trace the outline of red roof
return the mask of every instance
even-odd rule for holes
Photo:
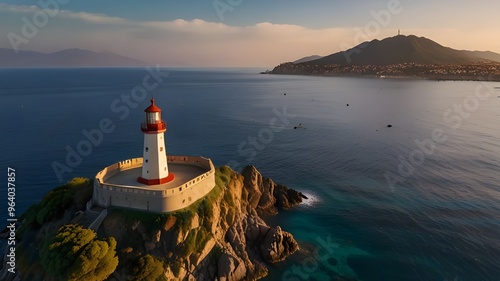
[[[161,109],[154,104],[154,99],[151,99],[151,104],[147,109],[146,107],[145,112],[161,112]]]

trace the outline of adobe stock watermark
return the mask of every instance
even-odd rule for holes
[[[51,166],[59,182],[63,182],[63,175],[71,172],[82,163],[84,158],[90,155],[95,147],[101,145],[104,140],[105,135],[113,132],[116,128],[116,126],[111,118],[101,118],[96,127],[90,130],[84,129],[81,132],[83,136],[81,140],[73,146],[67,145],[65,149],[67,153],[64,161],[52,161]],[[110,107],[111,112],[117,115],[116,117],[121,120],[125,120],[130,114],[131,109],[137,108],[139,104],[148,98],[148,92],[154,90],[162,83],[164,78],[169,76],[169,72],[163,72],[161,68],[157,65],[155,70],[149,66],[144,69],[149,73],[142,78],[142,84],[132,88],[129,94],[123,93],[116,99],[111,102]]]
[[[318,272],[320,270],[320,265],[329,270],[335,271],[335,264],[330,264],[329,260],[333,258],[334,256],[335,249],[339,248],[339,244],[332,242],[331,236],[328,236],[326,240],[320,237],[315,240],[320,244],[316,248],[312,253],[313,255],[302,260],[301,265],[294,265],[289,269],[283,273],[282,278],[283,281],[291,281],[310,280],[311,275]]]
[[[50,19],[53,18],[59,14],[61,5],[67,5],[71,0],[38,0],[37,5],[40,9],[33,13],[31,19],[25,16],[21,17],[22,25],[19,33],[11,32],[7,33],[7,37],[15,53],[19,53],[19,47],[23,44],[28,44],[30,39],[34,38],[38,34],[39,30],[45,27],[49,24]]]
[[[349,43],[343,42],[340,45],[341,50],[347,50],[342,53],[346,59],[347,63],[351,63],[352,61],[351,56],[354,54],[360,54],[364,48],[368,45],[368,42],[380,34],[383,28],[389,26],[392,20],[394,15],[399,15],[404,9],[404,8],[400,0],[390,0],[387,4],[386,8],[378,11],[371,11],[370,13],[373,19],[365,24],[364,28],[354,28],[355,34],[353,42]],[[413,0],[405,0],[410,2]],[[353,48],[350,46],[357,46]]]
[[[389,188],[394,192],[396,184],[405,182],[407,178],[412,176],[417,168],[423,165],[428,157],[432,156],[436,151],[439,145],[444,143],[450,138],[444,128],[435,128],[432,132],[430,137],[422,140],[416,139],[414,141],[416,148],[409,153],[406,157],[399,155],[399,164],[397,168],[397,173],[386,171],[384,177]],[[457,103],[443,113],[442,117],[449,130],[458,130],[462,125],[473,113],[479,109],[481,102],[491,97],[494,92],[494,88],[486,83],[482,82],[477,85],[473,94],[466,97],[461,103]]]
[[[266,148],[266,146],[273,142],[276,134],[282,132],[285,128],[291,124],[291,119],[293,120],[297,115],[288,113],[286,105],[285,107],[284,105],[281,111],[276,108],[273,109],[274,116],[270,118],[268,127],[261,128],[256,135],[252,135],[238,145],[237,150],[239,156],[246,156],[245,162],[249,163],[254,160],[258,153]],[[226,164],[236,171],[240,171],[244,165],[237,161],[233,160]]]
[[[243,2],[245,0],[214,0],[212,3],[213,6],[221,22],[224,21],[224,14],[227,12],[232,12],[234,11],[236,7],[240,6]]]

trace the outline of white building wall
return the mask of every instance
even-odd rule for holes
[[[208,171],[191,180],[179,186],[173,188],[162,190],[148,190],[147,188],[139,187],[114,185],[106,183],[106,179],[122,171],[137,168],[143,165],[143,159],[139,158],[131,159],[120,162],[107,167],[97,174],[94,183],[94,190],[92,202],[96,206],[107,207],[106,203],[112,206],[135,209],[140,210],[157,213],[162,213],[175,211],[187,207],[193,203],[207,195],[215,186],[215,169],[210,159],[201,157],[181,156],[170,156],[169,161],[173,163],[200,166]]]
[[[164,133],[159,133],[157,134],[144,134],[144,138],[143,157],[144,161],[142,169],[142,178],[147,179],[161,179],[167,177],[169,174],[167,162],[166,149],[164,138]]]

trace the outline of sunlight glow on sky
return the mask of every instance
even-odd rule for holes
[[[500,53],[499,18],[500,1],[481,0],[473,1],[460,0],[454,1],[401,0],[369,1],[314,0],[310,1],[294,0],[196,0],[191,1],[173,0],[111,0],[105,1],[85,0],[0,0],[0,48],[13,48],[8,35],[16,34],[27,39],[19,44],[19,49],[50,52],[73,48],[112,52],[163,66],[247,66],[271,67],[280,63],[311,55],[327,55],[356,45],[365,40],[380,39],[396,35],[399,28],[404,35],[412,34],[426,37],[443,45],[457,49],[488,50]],[[57,14],[44,19],[41,3],[58,3]],[[38,27],[34,35],[24,36],[22,32],[27,20],[32,23],[38,20]]]

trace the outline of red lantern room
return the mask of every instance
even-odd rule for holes
[[[151,105],[147,108],[145,109],[146,115],[146,122],[141,125],[141,128],[142,132],[147,133],[155,134],[156,133],[165,132],[166,130],[166,124],[162,119],[161,113],[161,109],[154,104],[154,99],[151,99]]]

